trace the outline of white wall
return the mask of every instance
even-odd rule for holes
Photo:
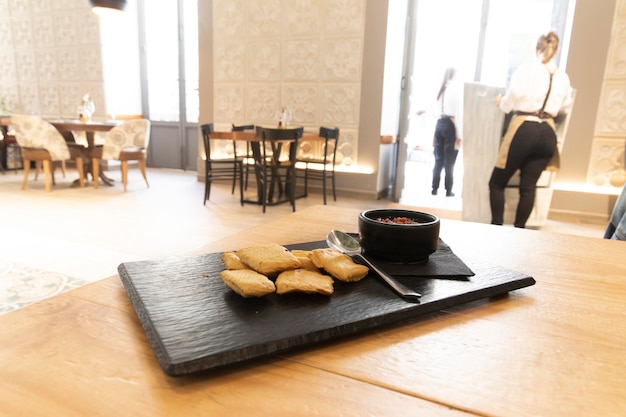
[[[602,93],[618,84],[622,95],[626,74],[623,70],[616,72],[610,68],[624,68],[623,63],[626,57],[622,46],[626,39],[626,34],[620,29],[626,22],[626,1],[606,0],[600,2],[593,0],[577,0],[574,15],[570,45],[566,68],[576,92],[576,102],[573,109],[561,159],[561,168],[555,179],[551,209],[556,210],[606,215],[611,210],[614,198],[607,196],[618,191],[615,187],[608,187],[603,191],[597,192],[588,180],[588,174],[598,162],[598,155],[591,152],[595,141],[602,140],[613,135],[620,137],[626,136],[626,110],[621,101],[608,105],[607,96]],[[615,120],[615,128],[610,135],[597,130],[599,126],[598,119],[606,119]],[[620,72],[621,81],[614,78]],[[607,74],[615,75],[607,78]]]
[[[321,126],[340,127],[337,161],[340,166],[349,168],[358,164],[358,127],[360,111],[360,96],[366,0],[348,0],[340,2],[325,0],[297,2],[285,0],[252,1],[242,0],[213,0],[213,101],[212,114],[203,113],[202,118],[213,122],[217,128],[230,128],[232,123],[276,126],[278,122],[276,115],[282,108],[288,108],[293,116],[291,124],[315,131]]]
[[[3,2],[0,14],[0,97],[4,98],[9,111],[16,113],[36,114],[46,117],[77,117],[77,108],[84,94],[89,93],[96,106],[95,116],[105,116],[104,86],[98,17],[92,12],[88,2],[83,0],[61,1],[21,1]]]

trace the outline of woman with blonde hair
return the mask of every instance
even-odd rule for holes
[[[537,183],[542,172],[547,168],[558,169],[558,156],[556,130],[554,119],[558,114],[568,112],[572,99],[572,90],[568,75],[557,67],[553,60],[558,50],[559,37],[552,31],[539,37],[536,46],[536,59],[520,66],[513,74],[509,88],[504,96],[496,100],[496,104],[506,113],[513,112],[511,120],[501,144],[498,155],[489,183],[492,224],[502,225],[505,205],[505,187],[516,171],[520,170],[519,201],[514,222],[515,227],[524,228],[534,206]]]

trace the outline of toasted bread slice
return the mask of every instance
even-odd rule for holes
[[[326,295],[330,295],[334,292],[333,285],[333,280],[330,276],[304,269],[295,269],[281,272],[276,279],[276,293],[281,294],[294,292],[313,293],[317,293]]]
[[[227,269],[232,270],[249,269],[240,259],[234,252],[223,252],[221,259]]]
[[[325,249],[314,249],[311,254],[311,258],[313,262],[318,268],[322,268],[334,277],[342,281],[349,282],[359,281],[367,275],[369,271],[368,267],[356,263],[348,256],[333,248],[327,248]]]
[[[300,267],[300,262],[297,257],[285,248],[277,244],[266,244],[262,245],[250,246],[238,249],[236,253],[242,262],[250,268],[266,276],[274,276],[281,272],[286,270],[295,269]]]
[[[224,283],[235,292],[243,297],[260,297],[275,292],[276,288],[273,282],[265,276],[250,269],[243,269],[241,270],[225,270],[220,272],[220,275]]]

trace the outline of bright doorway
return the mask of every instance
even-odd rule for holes
[[[564,68],[575,0],[412,0],[409,5],[408,26],[412,31],[407,52],[408,96],[403,107],[403,141],[406,146],[406,153],[400,152],[398,163],[403,165],[404,177],[395,184],[401,191],[399,199],[401,203],[462,211],[463,154],[460,150],[455,168],[453,191],[456,197],[446,197],[444,192],[435,197],[430,194],[434,158],[432,152],[432,142],[437,113],[434,109],[435,98],[446,67],[456,67],[464,82],[478,82],[494,86],[506,86],[513,71],[521,62],[532,58],[536,38],[550,29],[556,30],[562,41],[557,63]]]
[[[140,47],[142,63],[141,73],[143,96],[143,114],[147,115],[151,121],[151,144],[148,150],[148,165],[154,167],[193,170],[197,170],[198,146],[198,129],[197,125],[199,112],[198,75],[198,27],[197,0],[138,0]]]

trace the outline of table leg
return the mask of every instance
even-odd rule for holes
[[[98,176],[101,182],[108,186],[114,186],[114,180],[106,175],[103,170],[99,170]],[[95,148],[95,136],[93,131],[86,131],[86,137],[89,149]],[[89,170],[84,172],[91,172],[93,177],[93,170],[90,161],[89,164]]]
[[[111,178],[106,176],[104,172],[101,170],[99,170],[99,172],[98,176],[100,181],[104,184],[108,186],[113,186],[114,184],[114,180]]]
[[[82,160],[82,168],[84,175],[84,182],[86,183],[88,180],[87,174],[89,165],[88,164],[88,160],[85,146],[76,143],[73,134],[70,132],[60,132],[66,141],[67,145],[70,150],[70,155],[75,154],[72,156],[72,160],[77,152],[83,155]],[[80,187],[80,177],[72,182],[71,187],[76,188]],[[77,165],[78,171],[80,169]]]
[[[271,167],[271,174],[270,185],[268,195],[267,197],[270,204],[273,200],[275,185],[279,179],[279,175],[278,170],[274,162]]]
[[[271,178],[270,189],[268,197],[268,201],[272,203],[275,188],[277,185],[278,189],[279,199],[283,194],[283,189],[278,167],[280,164],[280,158],[282,150],[282,142],[272,142],[272,159]]]
[[[87,183],[89,178],[88,178],[90,173],[92,175],[92,179],[93,181],[93,177],[92,164],[90,158],[84,158],[83,161],[83,168],[85,183]],[[79,179],[75,179],[77,180],[74,180],[71,187],[73,188],[75,187],[79,187]],[[106,184],[109,185],[113,185],[111,184]]]

